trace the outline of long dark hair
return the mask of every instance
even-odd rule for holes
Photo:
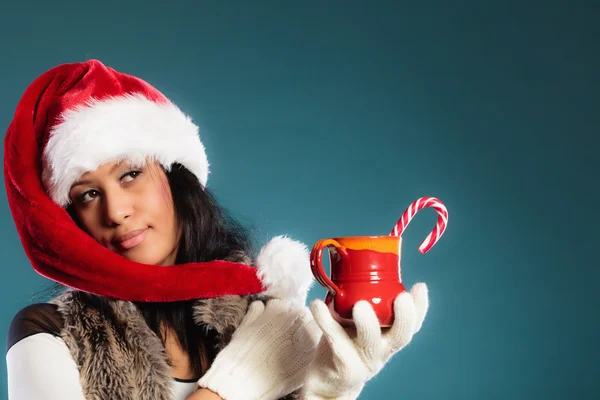
[[[180,164],[174,164],[166,173],[171,191],[177,219],[181,229],[181,237],[175,263],[179,264],[235,258],[241,254],[253,257],[252,242],[246,228],[235,220],[219,205],[210,191],[202,187],[196,176]],[[193,304],[196,300],[162,303],[136,303],[149,326],[154,332],[165,340],[164,332],[160,331],[161,325],[171,328],[175,333],[183,350],[189,355],[192,370],[198,378],[202,372],[202,346],[203,342],[208,360],[214,359],[215,332],[198,325],[193,320]]]
[[[235,220],[221,207],[208,189],[201,186],[196,176],[180,164],[175,163],[166,173],[172,193],[177,219],[181,225],[182,235],[176,261],[176,265],[191,262],[200,262],[225,259],[242,252],[250,256],[253,254],[253,247],[248,230]]]
[[[175,163],[165,172],[171,191],[177,221],[181,230],[181,236],[175,263],[180,264],[226,259],[238,261],[241,256],[253,258],[253,246],[249,231],[227,213],[217,202],[213,194],[207,188],[203,188],[197,177],[181,164]],[[182,349],[188,354],[192,371],[196,377],[201,377],[203,349],[206,357],[210,363],[215,357],[216,332],[195,323],[193,317],[193,306],[197,299],[184,301],[168,302],[135,302],[151,330],[165,342],[166,338],[165,328],[171,328],[176,335]],[[101,309],[109,310],[107,299],[100,296],[85,295]],[[72,207],[67,209],[74,220],[78,222]]]

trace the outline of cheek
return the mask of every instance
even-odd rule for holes
[[[176,225],[176,219],[174,206],[169,186],[167,182],[157,185],[153,187],[152,192],[147,196],[148,202],[147,201],[148,210],[152,217],[155,227],[166,233],[168,231],[174,230]]]
[[[102,244],[103,230],[100,223],[97,215],[91,210],[85,210],[84,212],[80,212],[76,213],[76,221],[77,225],[95,240]]]

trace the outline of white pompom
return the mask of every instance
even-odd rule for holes
[[[304,307],[307,295],[314,281],[310,266],[310,254],[308,248],[302,243],[284,236],[277,236],[270,240],[266,245],[262,247],[257,257],[256,264],[258,275],[266,289],[265,294],[288,301],[293,306]]]

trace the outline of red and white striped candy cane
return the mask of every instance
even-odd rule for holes
[[[417,212],[424,208],[431,207],[437,211],[438,215],[438,219],[434,229],[424,240],[419,247],[419,252],[424,254],[432,248],[442,235],[446,228],[448,220],[448,213],[444,204],[438,199],[434,197],[428,196],[426,197],[422,197],[415,201],[408,207],[390,233],[391,236],[401,236],[405,229]]]

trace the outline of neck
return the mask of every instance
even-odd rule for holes
[[[171,376],[174,378],[186,380],[195,379],[201,378],[195,374],[190,361],[190,356],[182,347],[178,339],[175,331],[171,328],[165,328],[163,324],[162,329],[164,332],[164,343],[166,352],[171,368]],[[208,361],[205,355],[204,347],[204,343],[201,343],[201,355],[202,373],[203,375],[208,368]]]
[[[138,305],[148,325],[155,334],[162,339],[170,362],[182,376],[175,376],[182,379],[191,379],[202,375],[206,364],[203,358],[206,349],[211,345],[203,346],[203,343],[209,339],[205,330],[194,322],[193,311],[194,301],[183,301],[181,302],[159,303],[142,303]]]

